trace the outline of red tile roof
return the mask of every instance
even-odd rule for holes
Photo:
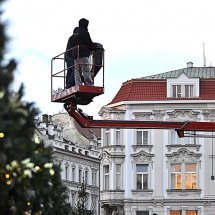
[[[135,80],[130,80],[122,84],[121,88],[120,89],[114,98],[109,104],[113,104],[118,102],[127,101],[151,101],[166,100],[170,100],[174,99],[175,101],[175,98],[167,98],[166,85],[166,81],[165,79],[155,80],[137,79],[133,79]],[[183,100],[187,99],[192,100],[215,100],[215,79],[202,79],[200,82],[200,97],[198,98],[179,98],[176,100]]]

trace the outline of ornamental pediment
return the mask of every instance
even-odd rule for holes
[[[178,162],[187,161],[195,161],[199,160],[200,156],[201,158],[201,153],[197,153],[189,150],[185,148],[181,148],[177,151],[173,152],[170,154],[166,154],[167,157],[172,161],[180,161]]]
[[[130,155],[132,156],[134,161],[137,162],[137,161],[142,162],[150,162],[152,161],[152,157],[155,155],[146,152],[142,150],[137,153]]]

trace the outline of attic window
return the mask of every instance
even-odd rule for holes
[[[77,151],[81,154],[82,154],[82,150],[80,149]]]
[[[182,98],[180,97],[190,98],[194,97],[193,92],[193,90],[194,86],[192,85],[172,85],[172,97],[175,98]]]

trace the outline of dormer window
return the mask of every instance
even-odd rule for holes
[[[195,98],[199,97],[199,78],[189,78],[185,73],[181,73],[177,78],[171,78],[167,79],[167,97],[172,98]]]
[[[193,92],[193,85],[172,85],[172,97],[175,98],[182,98],[180,97],[190,98],[194,97]]]

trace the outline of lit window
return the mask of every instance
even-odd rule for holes
[[[121,189],[121,164],[116,164],[116,168],[115,173],[116,177],[115,178],[116,189]]]
[[[135,144],[140,145],[147,145],[148,143],[148,131],[144,130],[137,130],[136,135],[137,143]]]
[[[171,188],[174,189],[197,189],[197,164],[193,163],[194,164],[186,164],[182,163],[184,164],[175,164],[171,165]]]
[[[148,164],[137,164],[136,167],[136,188],[139,189],[148,189]]]
[[[104,190],[109,190],[109,165],[104,166],[104,170],[103,168],[104,172]]]
[[[170,215],[183,215],[181,214],[190,215],[198,215],[198,211],[194,210],[170,210]]]
[[[175,165],[171,165],[171,188],[174,189],[182,189],[182,167],[181,169],[182,165],[180,164],[173,164]]]
[[[185,164],[186,172],[186,189],[195,189],[197,188],[196,179],[196,164]]]

